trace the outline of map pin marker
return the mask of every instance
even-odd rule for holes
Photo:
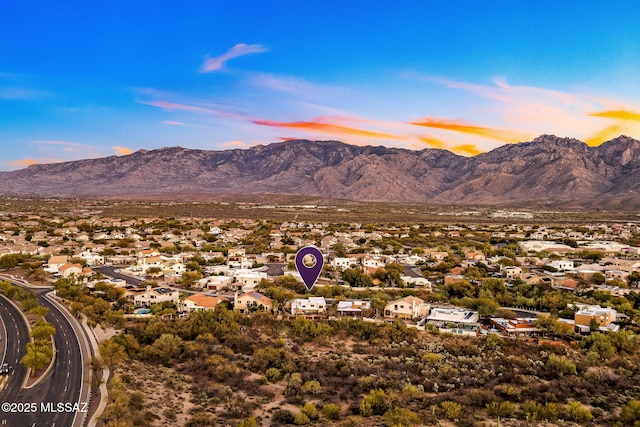
[[[324,258],[322,252],[314,246],[309,246],[302,248],[296,253],[295,262],[296,267],[308,291],[311,291],[321,273],[324,263]],[[304,257],[310,254],[315,260],[315,264],[311,266],[307,266],[304,262]]]

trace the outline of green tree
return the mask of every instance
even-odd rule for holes
[[[35,342],[27,343],[25,356],[21,359],[21,363],[28,369],[32,369],[32,374],[35,374],[35,371],[46,367],[51,361],[52,356],[53,356],[51,344],[47,341],[37,341]]]
[[[99,351],[102,358],[106,364],[109,368],[113,368],[116,364],[123,361],[127,359],[127,354],[124,346],[116,342],[111,339],[109,339],[99,344]]]
[[[56,328],[50,323],[43,320],[37,322],[32,328],[31,336],[35,341],[42,340],[46,340],[56,333]]]

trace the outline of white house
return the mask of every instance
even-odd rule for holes
[[[351,264],[355,264],[355,260],[347,257],[336,257],[331,261],[331,265],[334,269],[343,271],[349,268]]]
[[[548,265],[555,268],[559,271],[573,271],[574,269],[574,264],[573,260],[554,260],[547,264]]]
[[[179,292],[175,290],[168,288],[152,288],[148,286],[145,292],[134,296],[134,305],[138,307],[148,307],[154,304],[163,302],[170,301],[174,303],[178,303],[179,299]]]
[[[296,299],[292,300],[291,305],[291,315],[310,314],[322,314],[326,312],[326,302],[324,297],[310,297],[306,299]]]
[[[93,252],[90,250],[86,250],[78,255],[78,256],[85,260],[87,265],[92,266],[99,266],[104,265],[104,256],[98,254]]]
[[[427,319],[428,322],[433,323],[445,323],[468,324],[478,323],[479,319],[479,313],[475,311],[455,307],[453,308],[447,308],[437,307],[432,309]]]
[[[58,256],[52,256],[49,258],[47,266],[43,269],[46,271],[53,274],[58,274],[60,267],[68,263],[68,257],[65,255]]]
[[[432,286],[432,282],[427,279],[423,277],[404,276],[400,276],[401,280],[407,285],[415,287],[420,287],[430,291]]]
[[[384,315],[386,317],[404,319],[412,319],[426,316],[429,312],[430,305],[420,298],[413,296],[409,296],[390,302],[385,306]]]

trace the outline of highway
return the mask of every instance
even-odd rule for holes
[[[30,341],[29,330],[19,310],[3,296],[0,296],[0,321],[2,324],[0,327],[0,333],[2,340],[0,347],[3,351],[0,364],[7,363],[11,368],[9,375],[0,376],[0,403],[7,401],[11,397],[17,395],[21,389],[25,380],[27,373],[27,369],[19,363],[26,351],[26,343]],[[0,411],[0,423],[3,418],[3,414]]]
[[[50,290],[38,290],[40,303],[50,310],[45,319],[56,327],[54,338],[56,353],[55,363],[51,372],[45,379],[32,388],[21,389],[22,382],[18,382],[18,369],[11,375],[11,380],[5,388],[0,391],[0,404],[7,402],[14,405],[11,413],[0,412],[0,425],[14,427],[63,427],[81,427],[85,415],[84,411],[88,405],[88,383],[83,388],[83,378],[89,369],[80,347],[79,336],[83,332],[76,332],[65,315],[44,294]],[[19,348],[11,352],[24,351],[25,342],[23,337],[29,335],[24,331],[20,332],[20,338],[10,326],[6,343]],[[15,325],[21,322],[16,322],[15,318],[8,317],[6,323]],[[13,367],[22,369],[22,380],[26,370],[17,363]],[[0,315],[4,321],[3,308],[8,304],[1,304]]]

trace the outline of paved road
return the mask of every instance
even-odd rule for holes
[[[119,269],[117,267],[107,266],[102,267],[95,268],[95,270],[99,271],[106,276],[116,279],[124,280],[128,284],[132,285],[137,286],[142,282],[141,280],[115,271]]]
[[[84,389],[83,397],[81,398],[83,379],[86,369],[83,359],[78,338],[69,321],[61,311],[44,296],[45,291],[38,291],[41,304],[50,309],[46,319],[56,327],[54,338],[56,349],[56,358],[54,366],[49,377],[31,389],[13,389],[2,396],[0,403],[9,402],[23,405],[15,408],[19,410],[24,404],[33,405],[29,411],[20,411],[12,413],[0,413],[0,425],[5,425],[13,427],[80,426],[84,415],[81,411],[87,399],[87,388]],[[12,330],[6,342],[15,340]],[[59,408],[59,404],[69,404],[72,406]],[[24,349],[24,342],[21,338],[19,345]],[[80,406],[74,407],[74,403]]]
[[[8,363],[11,368],[10,374],[5,376],[0,377],[0,403],[7,401],[12,397],[17,395],[21,389],[27,373],[27,369],[19,363],[26,351],[25,345],[30,340],[28,327],[18,309],[5,298],[0,296],[0,321],[2,324],[0,327],[0,333],[2,340],[0,347],[3,351],[2,356],[1,363]],[[0,411],[0,424],[4,414]]]

